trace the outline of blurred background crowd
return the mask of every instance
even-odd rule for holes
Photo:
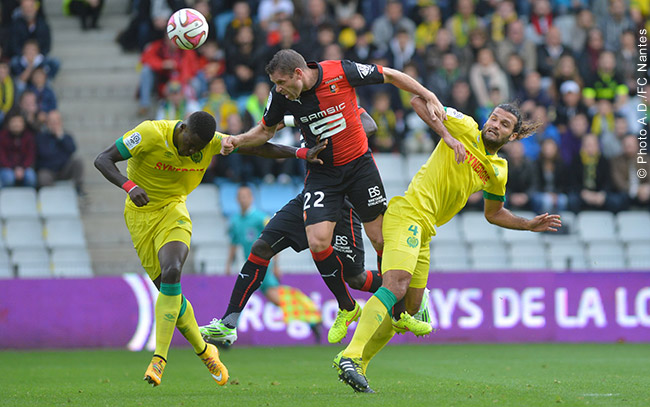
[[[261,119],[271,85],[263,70],[267,62],[279,49],[292,48],[303,54],[307,60],[346,59],[389,66],[406,72],[438,95],[442,103],[473,117],[481,126],[494,106],[504,102],[518,102],[525,119],[543,121],[544,125],[533,137],[506,145],[502,152],[509,162],[508,207],[538,212],[595,209],[617,212],[633,207],[650,208],[650,181],[636,177],[639,136],[647,127],[647,71],[638,72],[640,44],[641,29],[650,30],[650,3],[641,0],[251,0],[132,0],[123,29],[115,39],[126,53],[140,53],[139,83],[134,92],[141,119],[183,119],[200,108],[214,115],[220,132],[232,134],[242,133]],[[45,8],[34,0],[3,0],[0,31],[0,174],[2,185],[46,186],[59,179],[73,179],[79,193],[83,193],[83,165],[75,156],[74,138],[64,130],[52,84],[62,63],[49,56],[51,37]],[[358,88],[359,102],[377,122],[378,130],[369,140],[374,152],[407,155],[429,153],[439,140],[410,108],[409,96],[390,85]],[[302,166],[295,160],[276,161],[244,156],[217,157],[205,181],[300,183]],[[196,51],[177,50],[166,36],[166,23],[172,12],[188,6],[203,12],[210,24],[210,39]],[[82,31],[100,29],[103,0],[65,0],[65,12],[78,17]],[[272,140],[277,143],[299,145],[299,135],[294,129],[284,129]],[[481,206],[479,195],[471,198],[469,206]]]

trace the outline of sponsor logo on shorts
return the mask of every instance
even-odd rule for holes
[[[134,132],[123,140],[125,146],[130,150],[132,149],[139,144],[142,140],[140,133],[136,132]]]
[[[339,252],[344,253],[352,253],[352,251],[349,245],[348,239],[347,236],[341,235],[335,235],[333,248]]]
[[[369,198],[368,201],[368,207],[369,207],[382,204],[386,205],[386,197],[382,195],[382,194],[381,190],[379,186],[374,186],[369,188],[368,189]]]

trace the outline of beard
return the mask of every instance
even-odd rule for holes
[[[495,151],[495,152],[508,142],[508,138],[502,141],[498,140],[498,135],[496,140],[495,140],[491,137],[495,137],[495,133],[490,133],[490,134],[490,138],[486,137],[487,133],[486,129],[485,128],[480,132],[482,133],[483,143],[487,150],[491,151]]]

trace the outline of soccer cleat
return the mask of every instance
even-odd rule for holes
[[[430,291],[428,288],[424,288],[424,290],[420,308],[417,313],[413,316],[415,319],[421,321],[431,324],[431,316],[429,312],[429,297]]]
[[[209,325],[199,327],[200,332],[206,342],[216,345],[224,344],[227,345],[232,345],[237,339],[237,329],[228,327],[219,319],[214,318]]]
[[[337,372],[340,376],[342,372],[340,368],[339,367],[339,363],[342,356],[343,351],[340,351],[336,356],[334,359],[332,367],[337,369]],[[361,359],[360,361],[360,365],[362,369],[362,372],[365,376],[367,370],[368,362]]]
[[[335,357],[334,362],[336,368],[339,373],[339,379],[349,385],[356,392],[371,393],[375,393],[370,387],[363,371],[361,358],[350,358],[342,356],[342,352]]]
[[[167,361],[161,357],[157,356],[153,356],[153,357],[145,373],[144,380],[151,384],[154,387],[160,385],[162,377]]]
[[[427,335],[432,332],[432,328],[431,324],[416,319],[407,312],[405,310],[400,316],[399,320],[392,320],[393,328],[396,332],[396,333],[400,334],[408,331],[413,333],[414,335],[419,336]]]
[[[328,333],[328,343],[337,343],[341,341],[347,335],[347,331],[350,324],[358,320],[361,314],[361,308],[358,303],[355,303],[354,309],[350,311],[343,310],[339,310],[336,318]]]
[[[214,380],[221,386],[225,385],[227,383],[229,376],[228,371],[224,364],[219,360],[219,354],[218,350],[215,345],[211,344],[206,344],[206,348],[204,352],[199,356],[203,362],[209,370]]]

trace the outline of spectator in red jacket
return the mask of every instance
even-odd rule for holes
[[[18,113],[10,113],[5,121],[5,126],[0,132],[0,180],[3,187],[20,185],[32,187],[36,187],[37,183],[37,179],[34,166],[36,151],[34,134],[27,128],[24,117]]]

